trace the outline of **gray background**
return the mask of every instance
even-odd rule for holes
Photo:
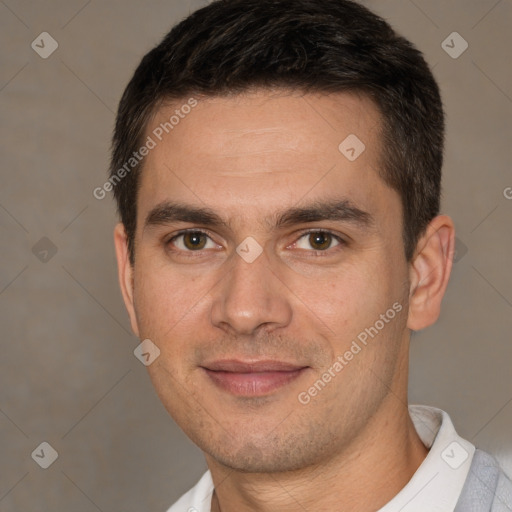
[[[205,1],[57,1],[0,0],[0,140],[2,169],[0,195],[0,317],[2,325],[0,412],[0,512],[40,510],[109,511],[164,510],[199,478],[206,468],[202,454],[182,433],[158,401],[144,367],[132,354],[139,341],[132,335],[118,288],[112,233],[116,218],[112,199],[96,200],[91,191],[104,183],[114,114],[120,95],[141,57],[180,19]],[[449,412],[460,435],[496,455],[507,471],[512,475],[512,273],[510,268],[512,203],[503,192],[512,185],[511,152],[512,79],[510,62],[512,2],[491,0],[376,0],[364,2],[423,50],[442,87],[448,124],[443,210],[454,218],[458,232],[457,259],[439,323],[412,337],[410,401],[438,406]],[[48,59],[42,59],[30,46],[42,31],[48,31],[60,46]],[[46,471],[35,463],[30,453],[45,440],[60,454]],[[440,44],[455,30],[470,44],[457,60],[449,56]]]

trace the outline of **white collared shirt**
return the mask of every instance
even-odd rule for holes
[[[409,412],[417,432],[424,445],[429,448],[429,452],[424,460],[405,487],[389,502],[377,512],[453,512],[467,477],[475,449],[474,445],[458,436],[448,414],[437,408],[421,405],[409,405]],[[167,512],[211,512],[211,500],[214,488],[210,471],[207,471],[193,488],[183,495]]]

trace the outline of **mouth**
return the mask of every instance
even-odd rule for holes
[[[231,359],[229,360],[219,360],[206,364],[201,367],[213,383],[219,388],[236,396],[254,397],[267,395],[289,384],[299,378],[309,367],[278,361],[268,360],[247,362]]]

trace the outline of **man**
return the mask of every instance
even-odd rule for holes
[[[110,179],[122,221],[114,228],[120,283],[134,333],[143,341],[150,377],[163,404],[180,427],[203,451],[210,471],[168,511],[262,511],[341,510],[348,512],[512,510],[512,485],[493,458],[458,436],[446,412],[432,407],[407,405],[409,333],[435,323],[450,275],[454,245],[454,222],[439,210],[444,121],[438,87],[421,54],[382,20],[360,5],[346,0],[225,0],[212,3],[183,20],[141,61],[120,102],[114,137]]]

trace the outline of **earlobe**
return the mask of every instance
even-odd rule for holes
[[[418,242],[415,255],[410,265],[410,291],[408,327],[413,330],[420,330],[433,324],[439,317],[441,304],[450,276],[454,251],[455,237],[455,231],[452,219],[444,214],[434,218],[429,224],[425,233]]]
[[[139,331],[135,313],[134,302],[133,268],[129,259],[129,253],[126,232],[122,223],[118,223],[115,227],[114,232],[114,240],[118,269],[118,278],[124,302],[129,315],[132,329],[136,336],[139,337]]]

